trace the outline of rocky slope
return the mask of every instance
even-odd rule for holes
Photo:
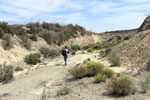
[[[116,53],[117,54],[121,57],[121,61],[123,65],[124,64],[126,66],[133,68],[141,68],[145,67],[147,62],[149,61],[150,57],[150,30],[142,32],[141,32],[137,34],[129,40],[127,41],[125,41],[121,43],[117,46],[114,48],[112,52]]]

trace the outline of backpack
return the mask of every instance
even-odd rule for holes
[[[68,55],[66,53],[66,50],[62,50],[62,55],[64,56]]]

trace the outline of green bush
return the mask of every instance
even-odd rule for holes
[[[73,50],[71,54],[73,55],[76,55],[76,52],[74,51]]]
[[[115,96],[123,96],[128,95],[132,92],[133,88],[133,80],[132,82],[133,78],[132,80],[129,76],[123,75],[119,76],[121,77],[115,77],[110,80],[107,85],[107,88],[106,88],[110,94],[114,95]]]
[[[59,55],[58,51],[54,49],[51,49],[49,52],[49,57],[53,58]]]
[[[15,70],[15,71],[19,72],[17,71],[22,71],[24,69],[20,67],[16,67]]]
[[[104,68],[104,65],[103,64],[91,61],[86,64],[87,66],[88,72],[88,76],[94,76],[100,72],[102,72]]]
[[[82,48],[78,45],[71,45],[71,50],[76,51],[80,50]]]
[[[40,54],[44,54],[42,55],[47,58],[48,56],[49,58],[49,53],[50,49],[48,48],[42,47],[38,50],[42,53]]]
[[[95,50],[99,50],[103,48],[102,44],[96,43],[98,44],[93,44],[92,48]]]
[[[88,52],[93,52],[93,49],[92,48],[88,48],[87,51]]]
[[[5,34],[3,29],[0,27],[0,37],[1,39],[4,35]]]
[[[82,62],[84,63],[82,64],[86,64],[90,61],[92,60],[89,58],[88,58]]]
[[[27,64],[31,64],[35,65],[40,62],[40,54],[38,53],[34,53],[36,54],[31,54],[27,55],[24,59]]]
[[[34,34],[29,38],[34,41],[38,41],[38,36],[35,34]]]
[[[100,73],[98,73],[98,74],[94,76],[94,82],[96,83],[105,82],[107,79],[108,78],[107,75]]]
[[[49,57],[53,58],[59,55],[58,51],[54,49],[44,48],[46,47],[41,47],[39,51],[41,52],[41,55],[42,53],[44,57],[48,58]]]
[[[28,37],[27,36],[23,36],[21,37],[22,39],[22,44],[26,49],[31,50],[31,43]]]
[[[5,83],[7,83],[13,79],[13,75],[14,71],[13,73],[13,67],[11,66],[3,66],[5,67],[0,67],[0,82]]]
[[[104,74],[109,78],[113,77],[114,73],[114,71],[108,68],[104,68],[103,72],[102,73]]]
[[[109,61],[112,65],[113,66],[120,66],[120,57],[115,54],[116,53],[111,53],[109,56],[108,61],[109,59]]]
[[[74,67],[71,69],[67,71],[75,78],[78,79],[82,78],[86,76],[88,72],[87,69],[87,67],[83,66],[79,66],[81,67]]]
[[[105,54],[105,50],[100,50],[99,53],[100,56],[103,56]]]
[[[145,26],[144,29],[145,30],[146,30],[150,29],[150,24],[149,24]]]
[[[143,93],[146,93],[150,88],[150,75],[147,76],[143,78],[145,79],[141,79],[140,82],[140,86],[142,90]]]
[[[131,37],[131,35],[125,35],[124,38],[124,40],[129,40]]]
[[[4,35],[3,38],[2,45],[5,50],[9,50],[9,49],[13,48],[13,43],[11,35]]]
[[[52,38],[51,40],[52,36],[52,33],[50,31],[46,30],[43,30],[39,33],[40,35],[47,43],[48,44],[52,44]]]
[[[64,86],[57,92],[57,96],[62,95],[66,95],[70,93],[71,91],[71,89],[69,87],[65,86]]]

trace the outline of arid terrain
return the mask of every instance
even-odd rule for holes
[[[2,65],[0,68],[0,100],[150,100],[150,95],[149,91],[150,87],[150,80],[149,76],[150,64],[150,57],[149,59],[150,51],[150,16],[148,16],[140,27],[135,29],[130,30],[112,31],[113,32],[97,33],[90,32],[80,26],[71,24],[67,25],[62,25],[43,22],[42,24],[38,23],[31,23],[24,25],[10,25],[4,22],[0,23],[0,64]],[[66,44],[70,52],[68,55],[68,63],[65,67],[63,55],[61,55],[61,51]],[[65,87],[64,90],[60,88]]]

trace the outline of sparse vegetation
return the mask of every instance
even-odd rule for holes
[[[100,50],[99,53],[100,56],[103,56],[105,54],[105,50]]]
[[[24,69],[21,67],[17,67],[16,66],[15,71],[19,72],[17,71],[22,71]]]
[[[103,64],[91,61],[86,64],[88,69],[88,76],[94,76],[98,74],[98,73],[103,71],[104,67],[104,65]]]
[[[124,38],[124,40],[129,40],[131,37],[131,35],[125,35]]]
[[[76,52],[74,51],[71,52],[72,55],[76,55]]]
[[[145,30],[146,30],[150,29],[150,24],[149,24],[145,26],[144,29]]]
[[[71,45],[71,50],[76,51],[80,50],[82,48],[78,45]]]
[[[3,38],[2,45],[5,50],[8,50],[12,48],[13,47],[13,43],[11,35],[4,35]]]
[[[58,97],[60,95],[66,95],[70,93],[71,91],[71,89],[69,87],[65,86],[63,86],[57,93]]]
[[[31,50],[31,43],[28,37],[27,36],[23,36],[21,37],[22,39],[22,43],[21,43],[26,49]]]
[[[121,75],[120,77],[115,77],[110,80],[107,85],[107,89],[109,93],[115,96],[124,96],[128,95],[132,92],[133,86],[133,82],[131,78],[129,76],[125,75]]]
[[[32,34],[34,35],[31,35],[30,39],[34,41],[38,41],[38,36],[36,34]]]
[[[2,67],[1,65],[0,70],[0,82],[5,83],[3,84],[7,83],[13,79],[13,75],[14,71],[13,73],[13,67],[11,66],[4,66]]]
[[[140,86],[142,90],[143,93],[146,93],[150,88],[150,75],[147,76],[140,80]]]
[[[111,53],[109,56],[108,61],[109,59],[109,61],[112,65],[113,66],[120,66],[120,57],[114,53]]]
[[[88,58],[82,62],[84,63],[82,64],[86,64],[90,61],[92,60],[89,58]]]
[[[48,44],[52,44],[52,38],[51,40],[53,32],[51,32],[53,31],[43,30],[39,33],[40,35]]]
[[[42,53],[44,57],[48,58],[49,57],[53,58],[59,55],[61,53],[58,53],[58,51],[54,49],[51,49],[43,47],[41,48],[40,49],[41,55]]]
[[[40,54],[38,53],[34,53],[36,54],[30,54],[25,57],[24,60],[27,64],[31,64],[35,65],[40,62]]]
[[[104,68],[102,73],[104,74],[109,78],[113,77],[114,73],[114,71],[108,68]]]
[[[83,66],[79,66],[81,67],[73,67],[73,68],[69,70],[69,72],[74,78],[78,79],[82,78],[86,76],[88,72],[87,69],[87,67]]]
[[[88,52],[93,52],[93,49],[92,48],[88,48],[87,51]]]
[[[94,76],[94,82],[96,83],[105,82],[106,81],[108,77],[104,74],[100,73],[98,73],[98,74]]]

